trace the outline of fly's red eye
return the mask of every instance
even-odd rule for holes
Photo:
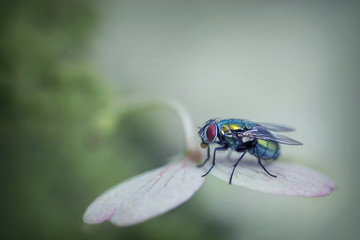
[[[206,131],[206,135],[208,140],[211,141],[213,141],[215,138],[217,134],[217,128],[215,124],[210,124],[212,125],[209,125]]]

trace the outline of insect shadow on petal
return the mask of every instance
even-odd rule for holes
[[[224,151],[230,149],[234,151],[242,153],[233,166],[233,169],[230,177],[229,184],[231,184],[233,175],[236,167],[247,152],[257,157],[258,163],[268,175],[275,178],[276,176],[270,173],[263,165],[261,159],[270,159],[274,160],[278,158],[280,154],[280,149],[279,144],[294,145],[302,145],[302,143],[283,135],[271,133],[271,131],[278,132],[284,132],[293,131],[293,128],[283,126],[275,124],[265,123],[258,123],[240,119],[226,119],[217,121],[214,119],[210,119],[201,127],[198,133],[202,141],[200,145],[203,148],[207,148],[207,157],[203,163],[198,166],[201,167],[210,159],[210,144],[218,144],[219,146],[214,149],[212,165],[202,177],[207,176],[215,165],[216,153],[218,151]]]

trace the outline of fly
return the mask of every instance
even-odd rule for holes
[[[235,163],[230,177],[229,184],[231,184],[233,175],[236,167],[247,152],[248,152],[258,158],[258,163],[268,175],[275,178],[276,176],[270,173],[264,166],[261,161],[261,159],[270,159],[274,160],[278,158],[280,154],[280,149],[279,144],[294,145],[301,145],[303,144],[286,136],[272,133],[269,131],[280,132],[292,131],[295,129],[275,124],[262,124],[240,119],[226,119],[218,121],[211,119],[200,128],[198,133],[202,141],[200,145],[203,148],[207,148],[207,157],[203,163],[199,167],[203,166],[210,158],[210,149],[209,144],[219,144],[220,146],[215,148],[213,154],[213,160],[210,169],[201,177],[206,177],[215,165],[215,156],[217,151],[224,151],[230,149],[234,151],[242,153],[240,157]]]

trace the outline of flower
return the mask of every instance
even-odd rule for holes
[[[185,150],[184,155],[175,157],[172,162],[162,167],[140,174],[111,188],[94,200],[84,213],[83,220],[89,224],[94,224],[109,221],[118,226],[127,226],[137,224],[162,214],[180,205],[186,201],[201,187],[205,178],[201,177],[209,167],[208,163],[202,168],[196,167],[202,161],[202,155],[197,146],[193,124],[185,108],[175,102],[168,101],[152,103],[157,106],[166,107],[176,112],[182,120],[184,130]],[[336,183],[326,176],[314,170],[301,166],[289,163],[275,162],[268,164],[264,163],[269,171],[275,174],[277,178],[270,177],[258,166],[257,162],[244,159],[235,170],[232,180],[232,184],[242,186],[251,189],[270,193],[306,197],[318,197],[327,195],[337,188]],[[231,173],[234,162],[230,159],[218,157],[211,174],[227,182]]]

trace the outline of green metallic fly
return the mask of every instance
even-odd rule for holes
[[[272,177],[276,177],[267,170],[262,163],[260,159],[272,159],[274,160],[278,158],[280,154],[280,149],[279,144],[296,145],[302,145],[302,143],[285,136],[271,133],[270,131],[281,132],[293,131],[295,129],[274,124],[262,124],[240,119],[226,119],[218,121],[211,119],[204,124],[200,129],[198,133],[202,141],[200,146],[203,148],[207,148],[207,158],[199,167],[203,166],[210,158],[210,149],[209,144],[217,143],[221,146],[215,148],[213,154],[213,160],[210,169],[201,177],[204,177],[211,171],[215,164],[215,156],[217,151],[224,151],[230,149],[238,152],[242,152],[242,154],[235,163],[230,177],[229,184],[231,184],[233,175],[236,167],[247,152],[257,157],[259,165],[263,168],[266,173]]]

